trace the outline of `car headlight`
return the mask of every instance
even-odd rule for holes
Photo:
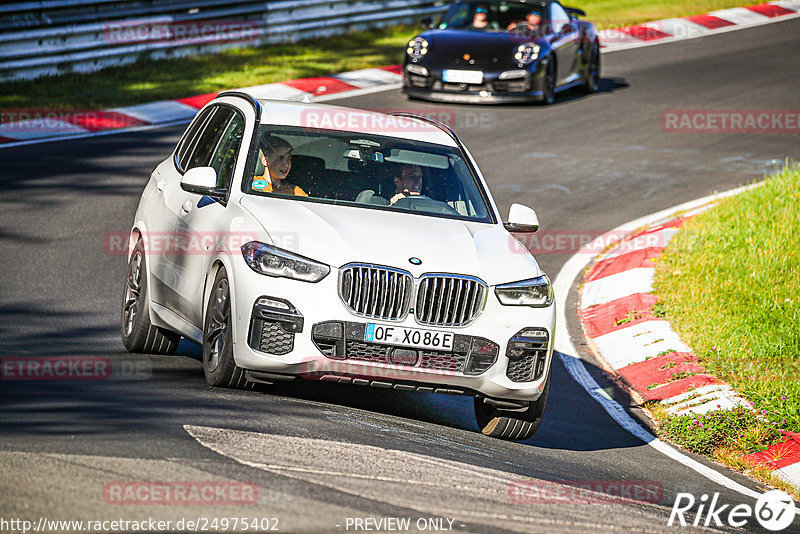
[[[514,54],[514,59],[520,64],[525,65],[529,65],[538,58],[540,47],[539,45],[532,43],[525,43],[527,44],[522,44],[517,47]]]
[[[408,42],[407,54],[414,59],[418,59],[424,56],[428,53],[428,48],[429,44],[428,41],[421,37],[416,37]]]
[[[501,304],[509,306],[519,306],[546,307],[551,305],[553,301],[553,291],[549,278],[545,275],[536,278],[495,286],[495,293]]]
[[[245,244],[241,248],[243,256],[249,267],[257,273],[275,277],[282,277],[309,282],[318,282],[330,273],[330,266],[264,243],[254,241]]]

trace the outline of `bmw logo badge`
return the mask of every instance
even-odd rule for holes
[[[422,260],[416,257],[411,257],[410,259],[409,257],[409,262],[414,265],[419,266],[417,265],[421,265],[422,261]]]

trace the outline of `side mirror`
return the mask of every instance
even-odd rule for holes
[[[570,33],[574,31],[575,31],[575,27],[572,24],[568,23],[562,26],[561,33],[564,34]]]
[[[432,29],[434,25],[434,22],[433,17],[423,17],[420,22],[423,27],[427,29]]]
[[[539,221],[536,213],[533,209],[521,204],[515,203],[510,206],[508,221],[504,225],[505,229],[510,232],[529,233],[536,232],[539,228]]]
[[[188,192],[208,196],[214,198],[224,198],[226,194],[225,190],[216,187],[217,178],[215,169],[211,167],[196,167],[187,171],[183,176],[180,184],[182,189]]]

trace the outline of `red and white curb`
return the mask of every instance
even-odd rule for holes
[[[712,207],[711,203],[631,233],[611,248],[598,256],[584,278],[580,294],[579,314],[585,335],[606,370],[619,377],[638,402],[657,401],[672,415],[699,414],[741,406],[752,407],[750,403],[723,381],[709,373],[699,363],[691,348],[685,344],[667,321],[654,315],[653,310],[656,300],[652,290],[655,261],[671,239],[689,218]],[[773,468],[777,476],[800,488],[800,434],[785,433],[786,441],[761,452],[748,455],[746,460]]]
[[[0,148],[38,142],[77,138],[188,123],[199,109],[219,93],[211,93],[172,100],[167,100],[99,111],[59,112],[54,110],[30,111],[31,119],[0,124]],[[728,9],[690,17],[667,19],[623,28],[603,30],[599,34],[604,53],[632,48],[682,40],[754,26],[800,16],[800,0],[780,0],[748,7]],[[294,101],[322,101],[399,88],[403,79],[399,64],[385,67],[365,69],[323,77],[306,78],[243,88],[258,98]]]
[[[608,51],[633,48],[666,42],[698,38],[714,33],[719,33],[771,23],[779,19],[793,18],[800,16],[800,0],[780,0],[757,5],[713,11],[707,14],[660,20],[622,28],[602,30],[599,34],[601,45]]]
[[[7,123],[0,123],[0,146],[12,146],[34,142],[83,137],[153,127],[188,123],[203,106],[217,96],[218,92],[171,100],[160,101],[99,111],[60,111],[54,110],[30,111],[31,119]],[[335,98],[348,97],[401,87],[402,82],[401,65],[388,66],[347,72],[325,77],[307,78],[244,88],[239,90],[246,91],[257,98],[304,102],[319,102]]]

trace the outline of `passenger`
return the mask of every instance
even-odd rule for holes
[[[394,178],[396,193],[390,200],[389,204],[393,205],[403,198],[410,196],[421,196],[423,181],[422,171],[419,166],[410,164],[405,164],[400,166],[400,172]]]
[[[538,12],[533,11],[527,14],[524,21],[514,21],[509,24],[507,28],[510,31],[516,29],[520,23],[524,24],[528,30],[535,32],[539,32],[541,28],[541,17]]]
[[[292,161],[292,145],[281,137],[270,134],[259,137],[259,157],[265,169],[264,175],[254,177],[252,184],[252,190],[300,196],[308,196],[301,188],[290,183],[286,179],[291,169]]]

